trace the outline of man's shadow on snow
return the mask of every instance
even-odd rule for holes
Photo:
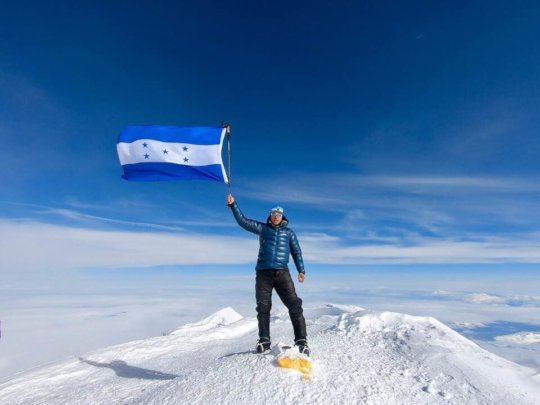
[[[128,365],[125,361],[115,360],[109,363],[101,363],[89,360],[79,357],[79,360],[84,363],[100,368],[110,368],[115,372],[117,376],[125,378],[133,378],[151,380],[170,380],[181,377],[177,375],[164,373],[156,371]]]

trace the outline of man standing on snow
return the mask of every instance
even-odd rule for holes
[[[305,279],[305,273],[301,251],[296,235],[288,226],[288,221],[284,214],[283,208],[279,206],[272,207],[266,223],[260,222],[244,217],[233,197],[230,193],[227,198],[227,204],[231,209],[236,220],[241,227],[258,235],[260,244],[256,272],[256,288],[257,314],[259,333],[259,338],[256,348],[258,354],[270,349],[271,344],[270,335],[270,316],[272,292],[275,289],[283,303],[288,308],[295,335],[295,344],[300,352],[309,356],[310,352],[307,341],[306,325],[302,307],[302,301],[297,295],[287,265],[291,253],[298,272],[298,282],[303,283]]]

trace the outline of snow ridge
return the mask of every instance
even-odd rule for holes
[[[252,352],[257,336],[257,322],[255,318],[245,318],[230,308],[225,308],[199,322],[185,325],[168,335],[106,348],[50,366],[24,373],[0,385],[0,404],[83,404],[106,403],[141,404],[215,403],[231,404],[282,403],[439,404],[540,404],[540,376],[534,370],[512,363],[484,350],[435,319],[396,313],[367,311],[359,307],[329,305],[305,309],[315,377],[310,382],[303,381],[297,372],[277,367],[275,355],[257,355]],[[271,326],[273,342],[292,342],[292,328],[285,313],[275,313]]]

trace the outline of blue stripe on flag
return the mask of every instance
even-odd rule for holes
[[[122,166],[124,173],[123,178],[132,181],[158,181],[183,179],[208,180],[213,180],[221,182],[225,182],[222,170],[222,166],[218,164],[203,166],[195,166],[181,165],[172,163],[156,162],[150,162],[146,163],[130,164]]]
[[[129,126],[124,129],[119,136],[118,142],[123,142],[130,143],[142,139],[151,139],[166,142],[183,143],[205,145],[220,144],[222,135],[224,129],[220,127],[180,127],[152,125],[146,125],[142,126]]]

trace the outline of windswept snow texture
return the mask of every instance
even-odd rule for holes
[[[226,308],[197,323],[185,325],[168,335],[106,348],[50,366],[23,373],[0,385],[0,403],[4,404],[190,404],[195,403],[254,404],[339,403],[384,404],[540,404],[540,377],[536,371],[505,360],[484,350],[435,319],[388,312],[370,312],[354,306],[329,305],[306,310],[310,345],[313,351],[314,375],[312,381],[302,381],[300,373],[277,367],[275,356],[251,353],[257,337],[257,319],[243,317],[230,308]],[[285,314],[276,314],[272,322],[273,342],[292,342],[292,328]]]

